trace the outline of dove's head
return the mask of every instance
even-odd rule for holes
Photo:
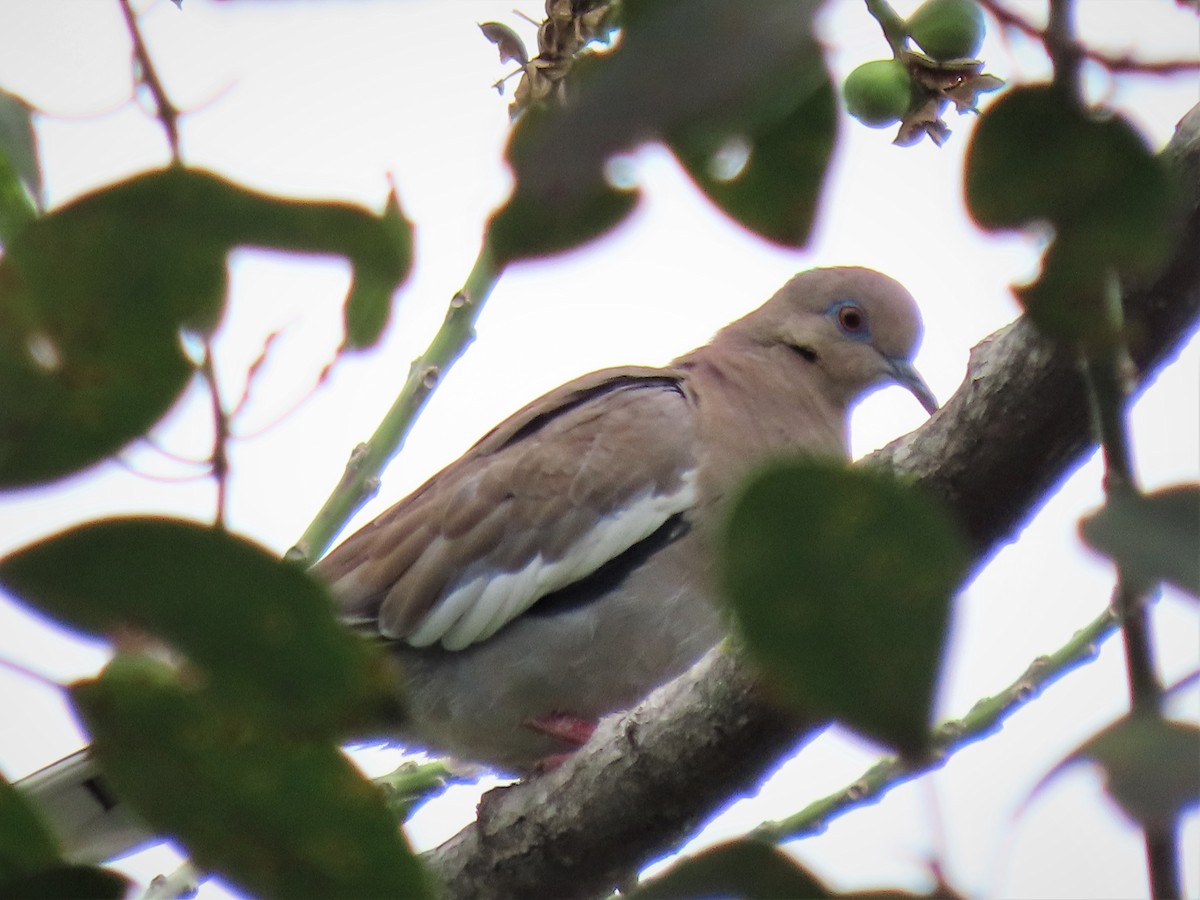
[[[922,334],[921,316],[913,298],[899,282],[874,270],[857,267],[834,267],[809,270],[792,277],[765,305],[730,327],[738,328],[744,338],[763,344],[776,344],[799,356],[807,366],[818,368],[846,404],[879,386],[895,382],[910,391],[931,415],[939,406],[932,392],[912,363]]]

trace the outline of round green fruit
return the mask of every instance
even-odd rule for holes
[[[907,21],[906,26],[909,34],[927,55],[938,61],[962,58],[973,58],[982,46],[985,30],[984,13],[974,0],[926,0]]]
[[[904,64],[896,59],[866,62],[855,69],[846,77],[843,87],[843,94],[847,111],[862,123],[871,127],[885,127],[901,119],[908,110],[912,95],[912,88],[909,74]]]

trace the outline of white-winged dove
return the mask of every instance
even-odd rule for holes
[[[847,413],[855,399],[889,381],[907,387],[931,414],[937,401],[911,364],[922,326],[911,294],[889,277],[865,268],[826,268],[798,274],[760,308],[719,331],[712,341],[661,368],[627,367],[602,370],[571,381],[525,407],[488,433],[468,452],[336,548],[313,569],[329,583],[347,623],[387,639],[405,671],[409,717],[393,735],[409,744],[523,773],[579,747],[602,715],[631,706],[660,684],[686,669],[723,636],[723,621],[714,592],[712,534],[723,504],[748,472],[772,457],[797,453],[847,457]],[[101,859],[147,835],[112,805],[84,754],[76,754],[20,783],[49,812],[67,847],[82,859]]]
[[[406,674],[411,717],[398,734],[404,742],[521,772],[578,747],[601,716],[629,706],[690,665],[723,636],[722,618],[712,588],[712,530],[723,501],[750,470],[772,457],[793,453],[847,456],[847,412],[854,401],[875,386],[892,381],[908,388],[931,413],[937,402],[911,363],[921,333],[920,315],[910,294],[893,279],[866,268],[827,268],[797,274],[762,307],[722,329],[711,342],[660,368],[626,367],[597,371],[552,390],[492,430],[465,454],[331,552],[314,570],[329,582],[345,618],[390,640]]]

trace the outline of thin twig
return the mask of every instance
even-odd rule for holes
[[[1121,620],[1131,707],[1135,712],[1162,717],[1163,691],[1157,675],[1148,604],[1150,586],[1133,583],[1119,567],[1114,606]],[[1110,502],[1116,497],[1137,491],[1128,448],[1128,438],[1124,424],[1125,395],[1119,373],[1119,364],[1111,359],[1092,356],[1085,367],[1086,381],[1093,399],[1093,411],[1104,451],[1106,470],[1106,493]],[[1178,865],[1179,851],[1177,826],[1173,823],[1144,823],[1144,840],[1152,897],[1159,900],[1181,896],[1182,886]]]
[[[211,342],[206,339],[204,357],[200,371],[208,386],[214,424],[214,435],[211,462],[211,474],[215,481],[217,490],[217,498],[215,522],[219,527],[224,527],[227,501],[227,491],[229,467],[227,449],[230,438],[230,424],[221,399],[212,352]]]
[[[1105,465],[1104,487],[1109,504],[1138,492],[1126,422],[1129,390],[1123,373],[1131,368],[1124,336],[1124,320],[1119,283],[1115,272],[1109,274],[1096,306],[1100,337],[1078,347],[1093,424],[1103,449]],[[1134,581],[1118,562],[1114,606],[1121,623],[1132,712],[1162,718],[1162,687],[1157,676],[1148,605],[1153,585]],[[1054,66],[1054,82],[1075,104],[1082,104],[1079,71],[1084,52],[1076,38],[1073,20],[1073,0],[1050,0],[1048,24],[1043,41]],[[1182,886],[1178,864],[1179,851],[1177,821],[1142,823],[1151,895],[1156,900],[1181,896]]]
[[[437,385],[473,340],[475,321],[501,273],[485,243],[463,287],[451,298],[443,324],[424,353],[413,362],[403,388],[371,438],[353,450],[342,477],[319,512],[296,543],[286,554],[287,559],[311,562],[319,558],[352,516],[377,491],[382,470],[400,450],[417,417]]]
[[[43,674],[5,657],[0,657],[0,668],[4,668],[34,682],[53,689],[64,690],[66,686]]]
[[[1065,644],[1052,654],[1035,659],[1019,678],[995,696],[979,700],[963,718],[943,723],[935,729],[930,755],[926,760],[914,763],[895,757],[883,758],[849,786],[814,802],[788,818],[759,825],[752,833],[752,837],[773,842],[780,842],[821,832],[834,818],[850,810],[876,801],[892,789],[942,765],[952,754],[998,730],[1003,721],[1037,696],[1049,685],[1080,664],[1095,657],[1100,644],[1116,630],[1117,620],[1111,609],[1107,610],[1081,629]]]
[[[180,143],[178,129],[179,111],[170,100],[154,66],[138,26],[136,15],[131,8],[130,0],[118,0],[133,44],[134,57],[138,68],[137,79],[147,87],[154,101],[156,108],[156,117],[162,125],[166,134],[173,161],[177,163],[180,159]]]
[[[1200,70],[1200,59],[1145,61],[1129,55],[1110,55],[1098,50],[1077,44],[1076,49],[1082,57],[1098,64],[1113,73],[1145,74],[1162,76]],[[1003,25],[1013,28],[1035,39],[1044,45],[1048,44],[1048,34],[1039,27],[1013,12],[996,0],[976,0],[979,4]]]
[[[205,460],[202,464],[204,469],[190,474],[174,476],[152,473],[140,468],[123,455],[119,455],[113,458],[113,462],[137,477],[153,483],[168,484],[186,484],[206,479],[212,475],[211,460]]]
[[[1053,65],[1055,84],[1077,102],[1081,96],[1079,74],[1082,57],[1082,49],[1075,39],[1074,16],[1074,0],[1049,0],[1049,11],[1047,27],[1044,36],[1044,45]]]

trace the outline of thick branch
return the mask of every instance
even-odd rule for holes
[[[486,796],[478,821],[428,856],[450,897],[602,896],[648,861],[665,852],[731,798],[759,781],[782,756],[813,731],[817,723],[790,721],[775,708],[733,656],[714,652],[692,671],[660,689],[633,712],[605,721],[585,748],[553,772]],[[1021,319],[975,347],[964,384],[941,412],[922,428],[873,455],[870,461],[917,480],[943,499],[960,518],[981,566],[1000,544],[1011,537],[1093,445],[1081,377],[1071,352],[1058,350]],[[1174,261],[1154,283],[1129,290],[1125,296],[1133,355],[1141,387],[1194,329],[1200,310],[1200,154],[1200,106],[1188,115],[1169,152],[1186,179],[1190,202]]]

